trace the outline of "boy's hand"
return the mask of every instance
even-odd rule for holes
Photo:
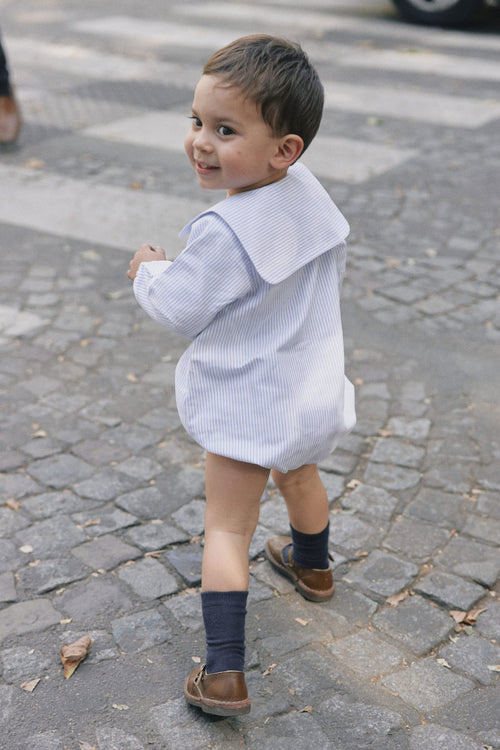
[[[136,276],[139,267],[142,262],[146,262],[164,260],[166,259],[165,251],[159,247],[154,248],[147,244],[143,244],[135,255],[130,263],[130,266],[127,275],[129,279],[134,280]]]

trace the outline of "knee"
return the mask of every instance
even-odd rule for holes
[[[314,463],[310,465],[306,465],[294,470],[284,473],[274,470],[271,472],[273,480],[280,492],[284,493],[307,484],[312,481],[317,477],[317,467]]]

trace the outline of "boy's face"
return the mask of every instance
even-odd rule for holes
[[[250,99],[244,97],[238,88],[225,86],[223,81],[215,76],[203,76],[196,87],[192,109],[192,125],[185,138],[185,150],[203,188],[208,189],[226,189],[230,195],[254,189],[278,180],[285,176],[287,170],[274,158],[279,151],[280,139],[273,135],[270,128],[264,121],[256,104]]]

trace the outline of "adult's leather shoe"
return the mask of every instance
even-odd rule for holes
[[[266,555],[271,564],[282,574],[293,581],[298,592],[305,598],[314,602],[328,601],[333,595],[335,586],[331,569],[309,569],[300,567],[292,559],[292,538],[284,536],[278,536],[267,541],[265,549]]]
[[[9,144],[14,142],[17,138],[21,129],[22,121],[19,107],[13,93],[9,96],[0,96],[0,144]]]
[[[194,669],[185,681],[184,692],[187,702],[192,705],[200,708],[205,713],[223,716],[234,716],[250,713],[251,700],[248,696],[244,673],[240,671],[226,671],[210,674],[206,674],[206,665]]]

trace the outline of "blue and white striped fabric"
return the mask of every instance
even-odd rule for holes
[[[339,293],[345,266],[345,241],[349,225],[319,183],[303,165],[294,165],[283,180],[253,191],[232,196],[197,217],[181,234],[190,233],[187,247],[175,261],[155,261],[141,264],[134,283],[136,299],[150,316],[171,329],[192,339],[176,369],[176,396],[180,417],[187,431],[206,451],[285,472],[326,458],[355,423],[354,388],[344,375],[344,358]]]

